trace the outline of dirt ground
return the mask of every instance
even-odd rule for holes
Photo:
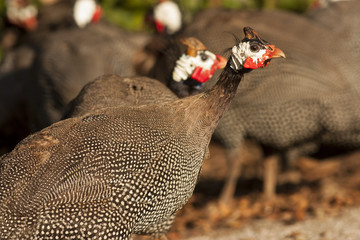
[[[330,158],[320,159],[304,157],[297,160],[294,167],[281,172],[278,177],[277,197],[270,201],[264,199],[262,193],[262,158],[260,150],[255,146],[250,145],[244,159],[244,167],[242,177],[239,179],[236,194],[230,206],[222,206],[217,202],[227,171],[227,166],[223,149],[213,143],[210,148],[211,158],[204,163],[201,175],[193,196],[185,207],[177,213],[177,217],[168,235],[169,240],[269,240],[360,240],[360,151],[347,152]],[[134,239],[145,239],[135,235]]]

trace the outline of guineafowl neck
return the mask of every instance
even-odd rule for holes
[[[230,106],[231,102],[235,95],[239,84],[244,75],[245,71],[240,71],[236,72],[231,68],[229,62],[220,75],[218,80],[216,84],[212,88],[205,92],[203,97],[208,105],[209,109],[212,113],[212,117],[220,119]]]
[[[216,84],[212,88],[205,92],[199,95],[196,95],[188,99],[193,101],[189,109],[188,107],[187,115],[192,117],[191,118],[196,121],[191,121],[198,124],[192,124],[192,129],[196,128],[202,136],[210,138],[218,123],[221,118],[228,109],[230,105],[232,100],[236,94],[237,88],[243,76],[244,72],[236,72],[232,69],[231,69],[229,63],[223,71],[220,76]]]

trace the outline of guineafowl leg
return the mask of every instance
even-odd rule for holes
[[[236,182],[241,172],[242,160],[241,156],[239,155],[241,147],[237,147],[239,148],[229,150],[226,152],[228,164],[228,174],[223,188],[220,197],[220,203],[227,205],[230,204],[230,203],[234,196],[236,187]]]
[[[276,186],[278,170],[279,155],[275,154],[274,154],[265,158],[264,163],[264,176],[263,187],[264,197],[267,199],[271,199],[275,197],[276,191]]]

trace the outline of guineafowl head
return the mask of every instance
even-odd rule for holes
[[[281,57],[285,58],[284,52],[280,49],[270,44],[266,41],[261,38],[253,29],[249,27],[244,27],[245,38],[237,43],[231,50],[231,55],[229,59],[229,63],[231,68],[236,71],[248,69],[249,70],[266,67],[269,63],[272,58],[277,58]]]
[[[6,0],[5,4],[6,8],[6,16],[8,21],[12,24],[27,31],[32,31],[36,29],[38,24],[38,10],[36,6],[31,3],[31,1],[22,1]]]
[[[152,14],[148,15],[147,17],[149,22],[152,22],[154,25],[157,33],[161,34],[165,34],[172,35],[178,32],[182,27],[183,22],[182,19],[182,14],[180,9],[177,3],[173,1],[167,0],[158,0],[155,6],[154,6]]]
[[[100,5],[94,0],[76,0],[73,9],[73,17],[76,24],[79,28],[83,28],[89,24],[98,22],[101,17],[102,13],[102,9]]]
[[[200,83],[203,83],[209,80],[214,74],[215,70],[224,68],[227,62],[227,59],[219,55],[215,54],[208,50],[206,48],[201,41],[196,38],[192,37],[183,38],[179,41],[183,44],[187,46],[187,51],[177,60],[176,65],[173,71],[173,80],[177,82],[183,81],[190,78]]]

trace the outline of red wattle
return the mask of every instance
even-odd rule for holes
[[[155,20],[155,26],[157,30],[159,33],[163,33],[165,30],[165,26],[160,22]]]
[[[92,18],[92,22],[96,23],[97,22],[99,21],[102,15],[102,8],[99,6],[98,5],[94,13]]]
[[[204,70],[200,67],[196,67],[191,76],[191,78],[201,83],[203,83],[209,80],[213,74],[215,70],[213,68],[210,70]]]
[[[245,61],[243,67],[244,65],[244,68],[252,69],[256,69],[262,67],[263,63],[263,61],[259,59],[257,62],[253,62],[255,61],[251,58],[247,58]]]
[[[32,31],[36,29],[38,24],[37,18],[35,17],[31,17],[33,18],[29,18],[25,20],[22,24],[22,27],[29,31]]]

